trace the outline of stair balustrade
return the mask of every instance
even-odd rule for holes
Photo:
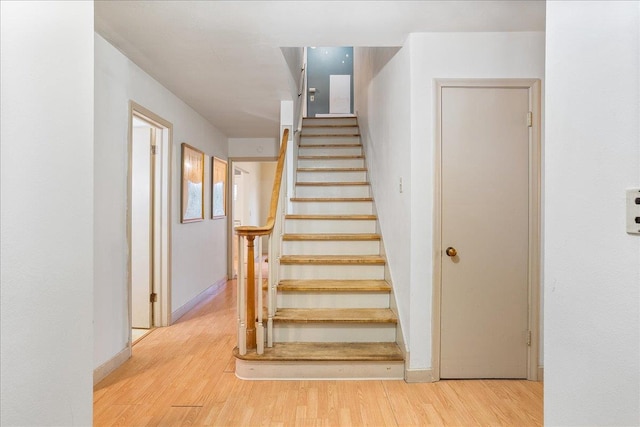
[[[239,226],[234,228],[238,238],[238,263],[239,263],[237,284],[238,288],[238,350],[240,355],[246,355],[248,351],[255,350],[257,354],[263,354],[265,341],[263,319],[264,302],[263,297],[262,238],[268,239],[267,316],[267,346],[271,347],[273,343],[273,318],[276,308],[275,300],[276,296],[276,286],[278,282],[280,250],[279,238],[282,234],[283,214],[286,198],[286,179],[283,186],[283,181],[289,130],[285,128],[282,138],[274,180],[268,217],[264,226]],[[256,281],[256,274],[255,270],[256,248],[259,261],[258,276]],[[244,269],[245,240],[247,253],[246,280]]]

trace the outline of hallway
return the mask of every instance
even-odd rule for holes
[[[235,426],[273,425],[353,426],[482,425],[529,426],[542,425],[542,383],[523,381],[443,381],[436,383],[408,384],[403,381],[243,381],[235,378],[232,352],[236,339],[235,281],[230,281],[170,327],[158,329],[135,345],[130,360],[94,387],[94,426],[216,425]]]

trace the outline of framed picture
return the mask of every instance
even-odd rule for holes
[[[181,222],[184,223],[200,221],[204,220],[204,153],[201,151],[183,142],[181,145],[182,158],[181,191]]]
[[[225,218],[226,214],[226,203],[227,199],[226,190],[227,162],[221,159],[212,156],[211,167],[211,205],[211,219]]]

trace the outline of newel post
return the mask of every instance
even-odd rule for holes
[[[247,283],[246,306],[247,314],[246,319],[247,323],[246,336],[246,343],[247,349],[256,349],[256,311],[255,274],[254,245],[255,235],[246,235],[248,248],[247,263]]]

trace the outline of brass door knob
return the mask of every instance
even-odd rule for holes
[[[456,249],[452,247],[448,247],[445,251],[446,255],[447,255],[450,257],[454,257],[457,255],[457,251]]]

